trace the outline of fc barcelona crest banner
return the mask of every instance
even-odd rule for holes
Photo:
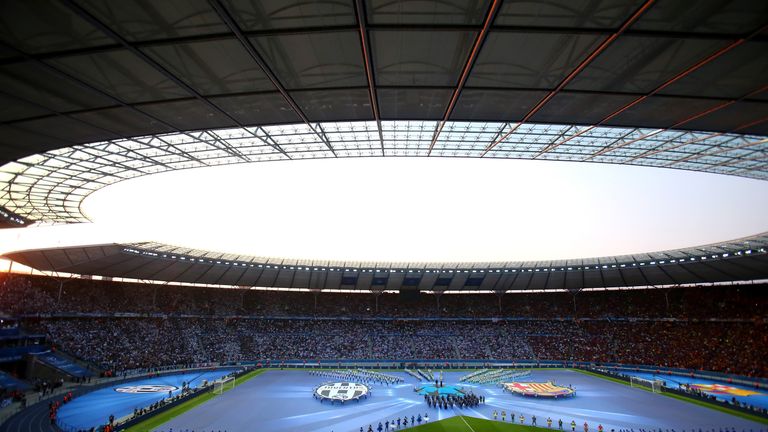
[[[690,387],[697,390],[708,393],[724,395],[739,396],[743,396],[760,395],[761,393],[745,389],[735,387],[727,385],[715,384],[691,384]]]
[[[539,397],[547,397],[554,398],[574,395],[575,391],[571,388],[558,386],[551,382],[513,382],[511,383],[502,383],[503,387],[508,391],[526,396]]]

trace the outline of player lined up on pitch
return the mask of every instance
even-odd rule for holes
[[[429,422],[429,417],[426,412],[423,417],[421,414],[411,415],[410,420],[408,416],[401,417],[383,422],[379,422],[375,430],[373,425],[369,424],[367,429],[361,426],[360,428],[360,432],[383,432],[394,431],[420,425]]]
[[[495,410],[492,412],[493,420],[498,421],[507,422],[507,411],[505,410],[499,411]],[[526,424],[526,419],[525,415],[521,413],[517,418],[520,424],[522,425]],[[530,426],[538,426],[536,415],[532,415],[530,419]],[[516,417],[515,413],[510,411],[509,414],[510,422],[515,424]],[[553,422],[553,418],[549,417],[546,420],[547,428],[552,428]],[[557,430],[563,430],[563,420],[558,418],[557,425]],[[572,432],[576,431],[577,424],[575,420],[572,420],[570,424],[571,430]],[[584,432],[589,432],[589,424],[585,421],[583,425]],[[601,423],[597,427],[597,432],[604,432],[604,428]]]
[[[461,395],[444,394],[442,395],[434,395],[428,394],[423,397],[430,408],[448,409],[456,407],[457,408],[461,408],[476,407],[485,402],[485,397],[476,395],[472,393]]]

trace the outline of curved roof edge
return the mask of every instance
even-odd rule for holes
[[[586,288],[661,286],[759,280],[768,279],[768,233],[723,243],[690,248],[631,255],[568,260],[488,263],[375,263],[263,258],[211,252],[154,243],[115,244],[17,252],[7,256],[11,259],[39,270],[112,277],[219,285],[309,289],[318,290],[381,290],[414,289],[436,291],[482,290],[500,292],[522,290],[578,290]]]

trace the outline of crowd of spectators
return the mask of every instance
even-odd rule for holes
[[[30,332],[45,332],[64,350],[104,369],[118,370],[213,361],[271,360],[396,359],[408,360],[421,359],[485,359],[494,360],[519,359],[615,362],[710,370],[754,376],[768,376],[765,360],[768,356],[768,329],[764,323],[731,322],[569,320],[462,321],[342,320],[180,318],[103,318],[95,319],[62,318],[31,321],[27,323]]]
[[[12,315],[89,314],[112,314],[116,313],[215,316],[304,317],[345,317],[358,318],[381,317],[408,318],[441,317],[486,318],[504,317],[535,318],[613,318],[618,317],[704,319],[768,319],[768,291],[764,285],[609,291],[593,291],[520,294],[421,294],[415,299],[404,300],[398,293],[346,293],[273,291],[246,289],[231,289],[132,283],[83,279],[60,279],[47,277],[0,274],[0,311]]]
[[[413,301],[392,293],[372,294],[296,292],[206,288],[10,275],[0,275],[0,313],[22,317],[26,333],[47,335],[58,348],[105,369],[117,371],[174,364],[252,360],[403,359],[522,359],[615,362],[710,370],[768,377],[768,333],[766,327],[767,295],[764,285],[565,293],[441,295],[423,294]]]

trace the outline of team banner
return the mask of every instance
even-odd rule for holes
[[[139,394],[152,393],[166,393],[170,391],[174,391],[178,390],[178,387],[171,385],[152,385],[146,384],[144,385],[140,385],[126,386],[115,388],[114,391],[121,393]]]
[[[691,384],[690,387],[697,390],[708,393],[725,395],[738,396],[742,396],[761,395],[761,393],[754,391],[749,390],[726,385],[718,384]]]
[[[554,398],[574,395],[575,390],[571,388],[559,386],[551,382],[513,382],[511,383],[502,383],[505,390],[525,396],[540,397],[549,397]]]
[[[342,382],[337,382],[333,383],[328,383],[318,386],[314,391],[314,397],[322,400],[326,400],[344,402],[351,400],[358,400],[365,397],[369,394],[369,387],[366,385],[358,383]]]

